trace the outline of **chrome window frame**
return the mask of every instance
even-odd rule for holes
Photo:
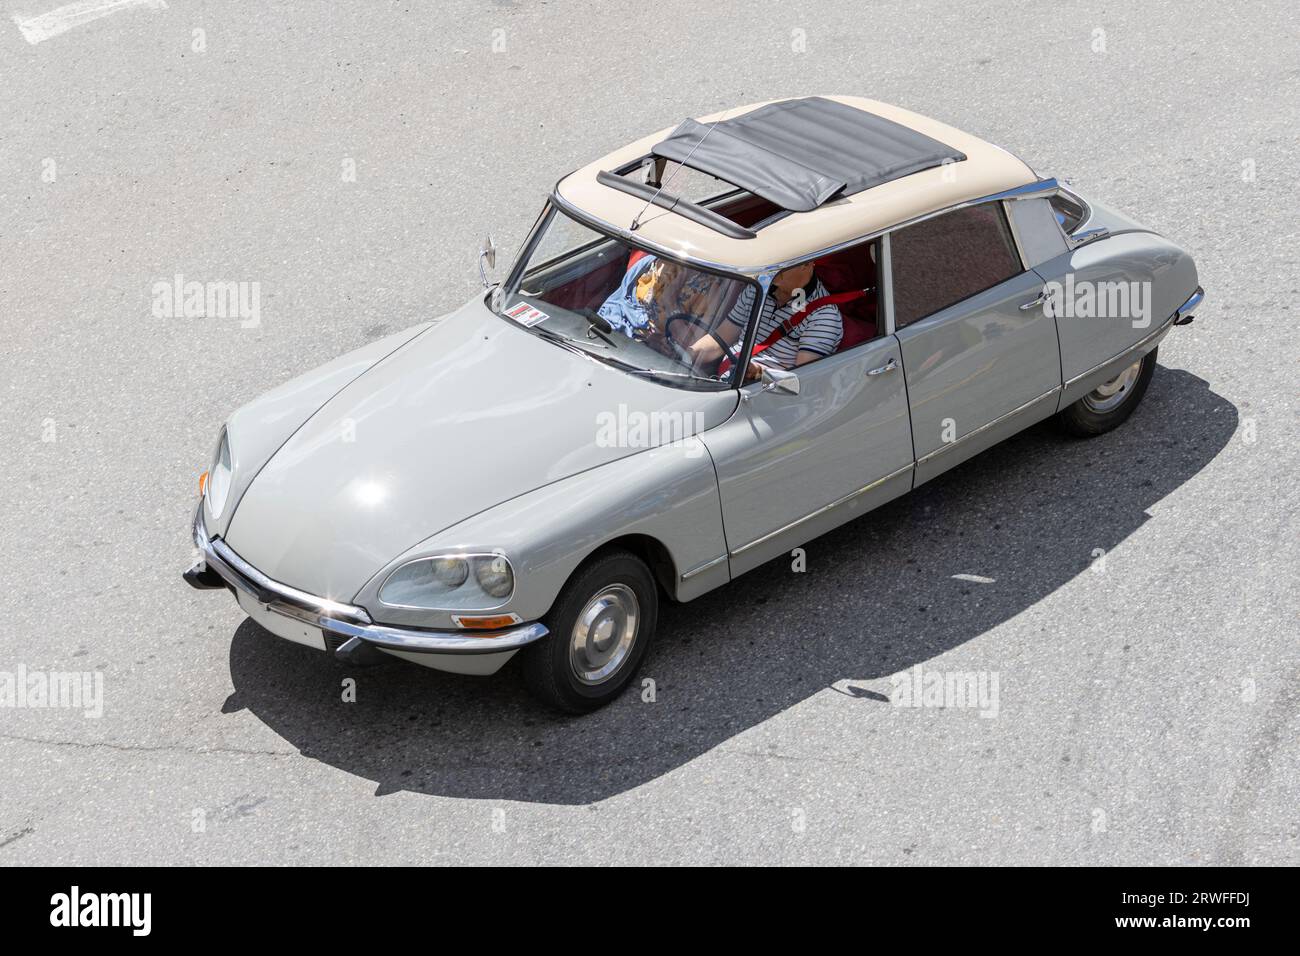
[[[840,252],[875,242],[879,244],[879,250],[876,265],[878,315],[885,316],[885,330],[879,331],[873,339],[862,342],[845,351],[850,351],[893,333],[892,324],[892,297],[888,309],[884,305],[887,283],[892,295],[892,279],[887,271],[889,263],[887,249],[889,233],[866,237],[841,247]],[[750,318],[750,327],[747,331],[745,346],[742,350],[744,365],[747,370],[761,313],[761,308],[754,311]],[[764,272],[759,278],[764,294],[764,300],[776,275],[779,270],[773,269]],[[820,258],[821,254],[816,254],[797,260],[793,265],[801,265]],[[740,388],[753,382],[745,383],[742,373]]]
[[[1049,178],[1011,189],[954,204],[905,220],[846,241],[822,248],[810,254],[767,267],[777,270],[814,258],[831,254],[878,237],[960,209],[997,201],[1053,195],[1061,186],[1055,178]]]
[[[841,251],[876,242],[879,247],[876,269],[878,314],[885,317],[885,329],[877,334],[875,338],[860,343],[845,351],[850,351],[893,333],[892,324],[892,298],[887,310],[884,304],[887,284],[892,290],[892,280],[887,270],[889,264],[887,249],[889,233],[884,233],[877,236],[867,237],[843,247]],[[763,284],[765,297],[778,270],[771,270],[760,277],[760,282],[767,281]],[[747,368],[754,342],[748,340],[742,354]],[[754,335],[746,338],[756,338],[756,330],[761,314],[757,311],[751,317],[751,324]],[[797,261],[794,265],[801,265],[821,257],[819,253]],[[746,384],[742,376],[741,387]]]
[[[1002,218],[1011,236],[1013,248],[1021,267],[1020,271],[1008,276],[989,286],[971,293],[934,311],[918,317],[909,323],[909,327],[925,321],[972,298],[1013,279],[1033,271],[1028,265],[1015,227],[1013,215],[1007,205],[1012,200],[995,198],[987,200],[963,203],[937,214],[919,218],[891,228],[890,232],[901,231],[917,223],[966,208],[972,208],[984,204],[997,205]],[[891,335],[896,332],[892,277],[892,250],[890,257],[891,279],[889,292],[888,323]],[[1037,194],[1013,197],[1016,199],[1038,198]]]
[[[891,233],[945,214],[981,204],[1051,196],[1064,189],[1056,177],[1047,177],[1020,186],[949,205],[784,261],[754,266],[736,266],[683,254],[591,214],[565,199],[559,192],[560,179],[556,184],[548,201],[548,209],[552,206],[591,228],[608,234],[647,252],[710,272],[739,278],[759,284],[759,292],[746,334],[744,346],[729,387],[737,390],[744,385],[743,374],[749,360],[760,309],[776,273],[786,268],[882,237],[882,262],[888,260],[889,269],[883,273],[888,283],[888,295],[883,279],[881,293],[886,313],[886,334],[896,333],[893,303],[892,264],[888,238]],[[530,254],[538,236],[536,224],[507,279],[513,281],[515,273]],[[1004,208],[1003,213],[1015,238],[1013,219]],[[1024,271],[1024,257],[1016,237],[1016,248]],[[1067,191],[1071,197],[1077,198],[1073,191]]]
[[[1063,195],[1082,209],[1082,215],[1073,231],[1067,231],[1062,223],[1057,222],[1057,226],[1064,238],[1067,246],[1067,251],[1072,251],[1091,242],[1109,236],[1109,230],[1104,227],[1088,228],[1093,218],[1093,208],[1081,195],[1064,185],[1059,185],[1053,193]]]
[[[759,290],[744,333],[741,351],[733,371],[733,387],[739,390],[747,384],[745,378],[752,355],[753,348],[756,343],[757,330],[765,303],[778,270],[768,270],[758,277]]]
[[[879,265],[881,272],[878,306],[885,318],[885,335],[892,335],[896,332],[893,297],[892,264],[892,235],[889,231],[880,236],[880,261]]]
[[[760,278],[731,268],[680,254],[654,243],[643,240],[634,232],[617,228],[560,199],[557,192],[550,197],[534,225],[504,281],[488,292],[488,303],[496,301],[498,290],[503,293],[506,288],[522,284],[522,271],[555,215],[562,214],[607,238],[658,257],[724,278],[737,280],[756,288],[763,294],[756,296],[756,307],[749,320],[747,335],[756,327],[756,318],[767,290]],[[743,384],[741,363],[736,364],[729,381],[717,383],[722,387],[715,389],[698,389],[702,391],[718,392],[740,388]],[[491,304],[490,310],[504,321],[517,325]],[[599,363],[600,359],[592,354],[589,359]],[[666,379],[662,384],[678,388]],[[581,251],[586,246],[579,246],[573,252]]]
[[[1021,273],[1031,269],[1011,205],[1014,200],[1003,200],[1000,204],[1002,208],[1002,212],[1011,234],[1014,247],[1021,263]]]
[[[593,228],[603,231],[654,254],[668,257],[683,263],[718,273],[753,279],[768,271],[774,272],[805,261],[834,253],[880,236],[959,209],[989,202],[1037,197],[1049,197],[1063,188],[1055,178],[1046,178],[1021,186],[954,204],[919,215],[829,246],[822,247],[784,261],[748,266],[738,266],[691,256],[646,239],[627,229],[608,222],[581,209],[559,195],[558,184],[549,201],[563,211]]]

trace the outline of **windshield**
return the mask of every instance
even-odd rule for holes
[[[684,388],[724,388],[734,372],[721,350],[738,351],[753,295],[744,297],[740,308],[736,304],[749,281],[715,274],[646,252],[582,224],[552,207],[545,215],[537,238],[494,302],[496,312],[542,336],[629,372]]]

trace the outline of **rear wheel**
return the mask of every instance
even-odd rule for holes
[[[658,592],[653,577],[644,562],[630,552],[619,550],[597,556],[577,571],[559,595],[551,611],[543,621],[551,633],[523,650],[523,673],[530,690],[543,702],[564,712],[579,713],[593,710],[613,700],[634,676],[653,637],[657,621]]]
[[[1123,370],[1112,379],[1102,384],[1059,413],[1058,421],[1067,432],[1082,437],[1091,437],[1112,430],[1128,418],[1140,402],[1149,385],[1156,365],[1157,348]]]

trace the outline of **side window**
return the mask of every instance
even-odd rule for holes
[[[879,240],[873,240],[817,259],[815,266],[815,276],[827,293],[842,297],[837,305],[841,318],[843,335],[836,351],[844,351],[874,339],[884,333],[883,322],[880,318],[878,307],[879,285]]]
[[[901,328],[993,286],[1020,273],[1022,266],[1000,203],[988,203],[954,211],[892,233],[890,238],[895,326]]]
[[[1059,193],[1051,197],[1050,202],[1057,220],[1063,230],[1067,235],[1073,233],[1083,222],[1086,212],[1082,204],[1073,197],[1064,193]]]
[[[878,285],[878,242],[874,240],[791,266],[776,273],[757,328],[753,356],[755,363],[788,369],[814,362],[882,335],[876,324]],[[751,298],[739,299],[730,316],[733,328],[748,323]],[[796,331],[787,331],[785,323],[801,315]]]

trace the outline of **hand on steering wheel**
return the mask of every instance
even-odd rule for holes
[[[688,313],[677,313],[670,317],[665,324],[664,339],[671,346],[677,357],[687,368],[694,368],[697,360],[697,356],[685,346],[676,341],[671,330],[674,322],[684,322],[690,325],[698,325],[698,320]]]

